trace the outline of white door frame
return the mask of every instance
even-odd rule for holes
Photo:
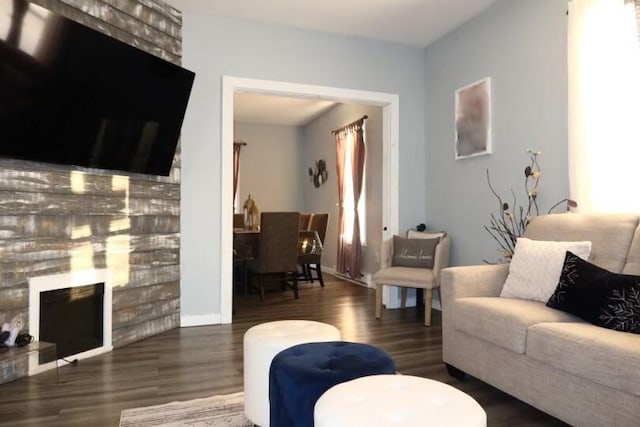
[[[220,285],[221,323],[231,323],[232,318],[233,276],[232,263],[233,233],[233,172],[234,92],[253,92],[284,96],[313,98],[344,103],[357,103],[382,107],[383,124],[382,128],[383,160],[382,218],[383,222],[382,239],[387,239],[398,233],[399,151],[399,96],[394,94],[321,86],[226,76],[222,76],[221,158],[221,236],[220,249],[221,259],[219,281]]]

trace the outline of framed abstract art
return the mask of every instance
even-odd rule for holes
[[[488,154],[492,153],[492,130],[491,87],[491,78],[488,77],[457,89],[455,93],[455,158],[460,159]]]

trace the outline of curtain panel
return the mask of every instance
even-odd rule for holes
[[[362,194],[366,153],[364,118],[354,123],[334,132],[336,145],[336,173],[338,184],[339,203],[338,220],[338,237],[336,271],[340,273],[347,275],[353,279],[361,278],[362,256],[362,248],[358,204]]]
[[[235,204],[237,192],[239,174],[240,164],[240,154],[242,146],[246,144],[234,141],[233,158],[233,190],[234,212],[235,210]]]

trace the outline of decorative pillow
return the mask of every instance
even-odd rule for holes
[[[595,325],[615,330],[640,334],[640,276],[617,274],[592,264],[582,259],[571,252],[567,252],[563,268],[557,288],[547,303],[547,306],[575,315]]]
[[[394,249],[393,253],[392,266],[416,267],[421,268],[433,268],[435,249],[441,238],[430,239],[422,238],[405,238],[394,235],[393,240]]]
[[[532,300],[546,303],[556,288],[562,269],[566,251],[570,251],[587,260],[591,250],[591,242],[587,241],[573,242],[531,240],[527,238],[518,238],[515,249],[509,268],[509,272],[500,296]]]
[[[441,240],[447,233],[443,231],[428,231],[422,232],[411,229],[407,231],[407,238],[428,239],[432,239],[436,238]]]

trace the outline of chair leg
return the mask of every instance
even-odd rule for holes
[[[299,299],[298,285],[297,280],[297,276],[294,272],[292,279],[293,283],[294,297],[295,299]]]
[[[431,309],[433,298],[433,290],[431,289],[425,289],[425,319],[424,323],[426,327],[431,325]]]
[[[244,290],[244,294],[247,295],[248,295],[248,290],[249,286],[248,279],[249,279],[248,275],[249,275],[246,261],[244,261],[243,264],[243,270]]]
[[[380,320],[382,308],[382,300],[383,284],[376,284],[376,290],[375,311],[375,318]]]
[[[261,273],[261,275],[259,275],[259,281],[260,301],[264,301],[264,277]]]
[[[404,287],[402,287],[401,290],[401,308],[406,308],[406,303],[408,288]]]
[[[321,287],[325,287],[322,274],[321,266],[320,264],[316,264],[316,269],[319,281],[320,281]]]
[[[305,274],[307,282],[309,282],[313,283],[314,281],[313,277],[312,272],[311,266],[309,264],[305,264]]]

